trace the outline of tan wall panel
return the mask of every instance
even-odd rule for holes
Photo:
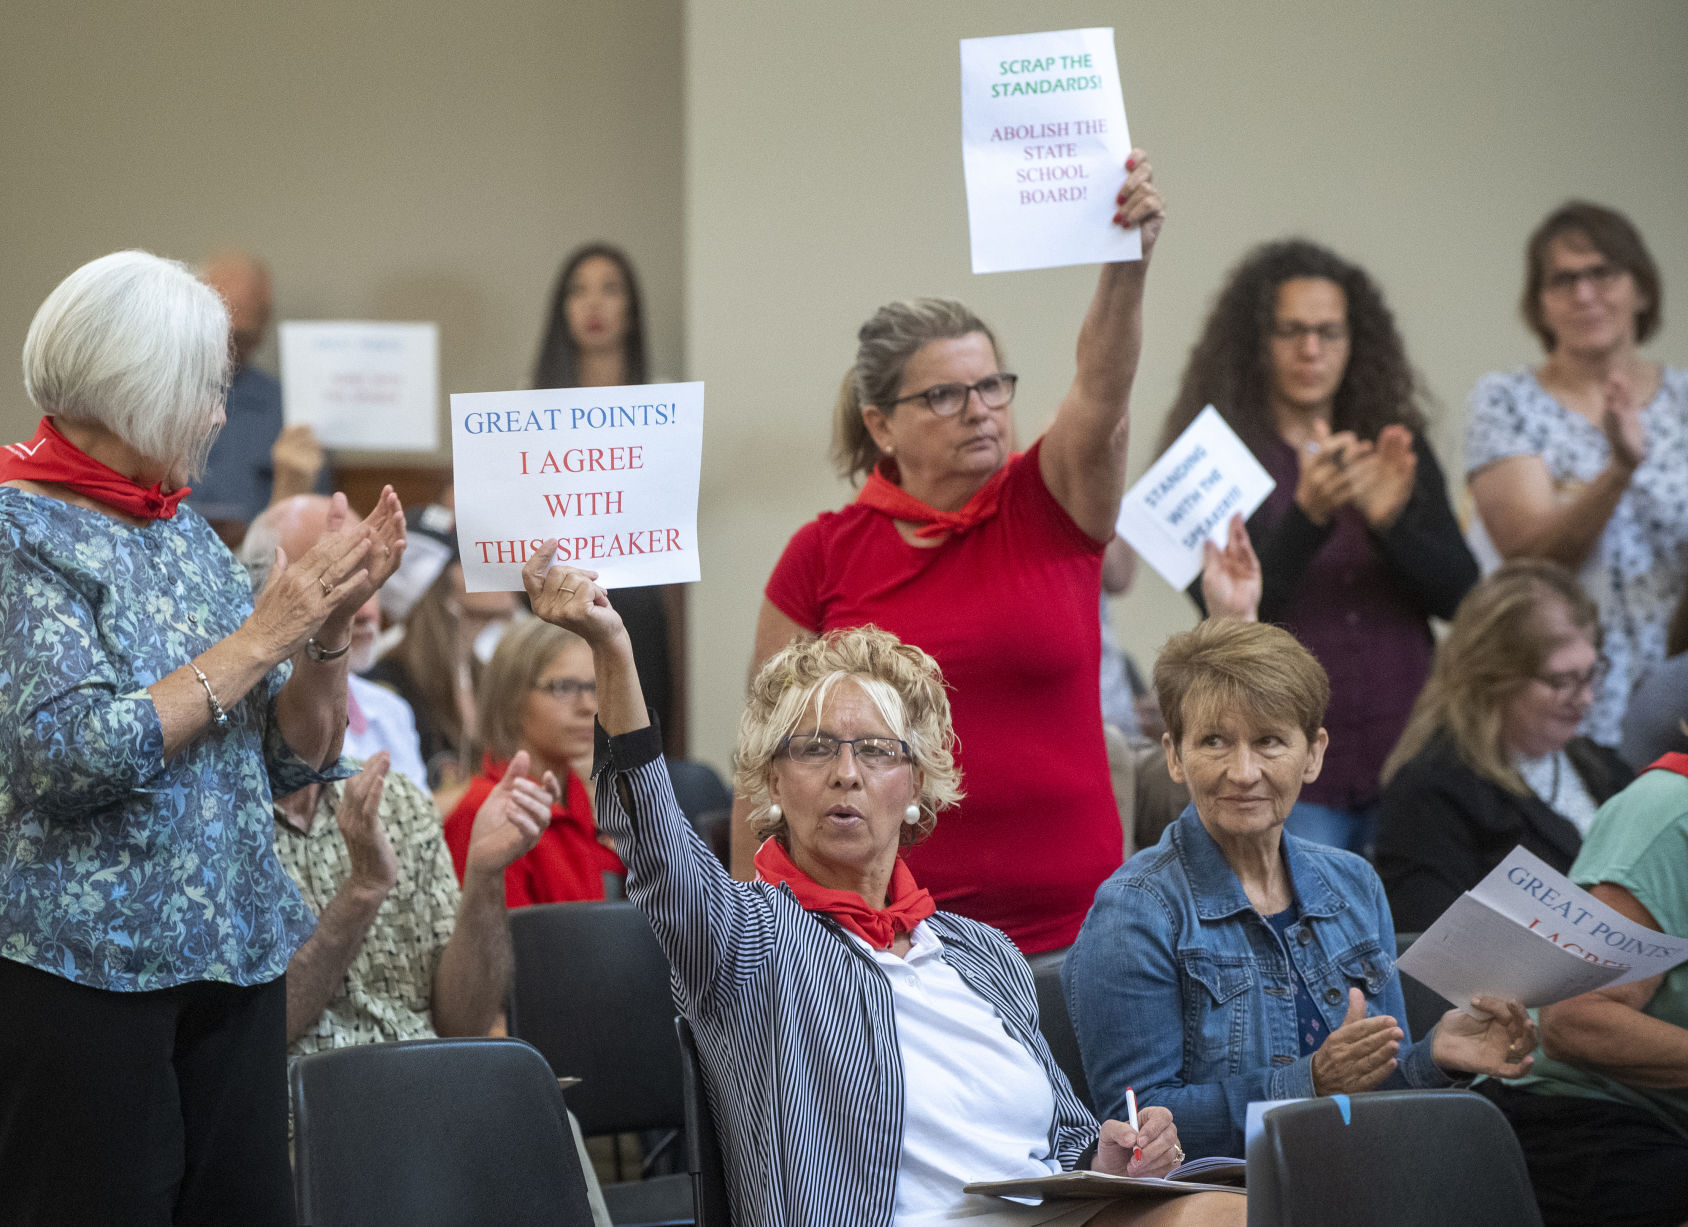
[[[575,244],[602,236],[625,245],[643,277],[655,370],[681,369],[682,48],[679,0],[519,0],[475,6],[447,2],[242,4],[218,2],[52,4],[28,0],[9,6],[0,28],[0,145],[8,171],[0,185],[0,360],[11,373],[0,384],[0,434],[13,439],[32,429],[33,415],[15,371],[27,323],[47,291],[77,264],[111,250],[134,245],[194,262],[221,245],[245,245],[274,266],[278,318],[436,319],[441,325],[442,393],[526,387],[560,258]],[[273,342],[258,357],[274,367]]]

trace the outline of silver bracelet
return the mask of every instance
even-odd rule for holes
[[[207,677],[197,665],[190,660],[189,665],[205,691],[213,724],[220,728],[226,728],[229,723],[228,716],[215,694]]]
[[[319,662],[327,662],[335,660],[347,654],[351,645],[352,639],[349,635],[346,643],[338,648],[324,648],[313,635],[307,640],[306,653],[311,660]]]

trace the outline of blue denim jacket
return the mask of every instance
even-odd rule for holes
[[[1380,879],[1360,856],[1286,835],[1283,842],[1291,883],[1302,914],[1284,943],[1248,902],[1241,884],[1191,806],[1152,847],[1139,851],[1104,883],[1063,968],[1064,988],[1099,1117],[1125,1118],[1125,1089],[1133,1086],[1140,1105],[1161,1104],[1174,1114],[1182,1145],[1190,1156],[1243,1155],[1243,1129],[1248,1102],[1312,1096],[1311,1056],[1301,1057],[1289,968],[1292,961],[1333,1032],[1346,1016],[1350,986],[1364,990],[1368,1015],[1388,1014],[1405,1023],[1405,1005],[1396,970],[1393,925]],[[1429,1041],[1413,1045],[1407,1037],[1385,1088],[1447,1086],[1454,1080],[1432,1063]]]

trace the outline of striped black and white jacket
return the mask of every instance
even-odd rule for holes
[[[828,917],[805,911],[788,888],[734,881],[689,826],[675,801],[660,751],[660,737],[654,727],[611,739],[599,732],[597,814],[600,831],[612,838],[628,868],[627,896],[647,916],[671,964],[675,1001],[694,1029],[724,1156],[729,1191],[738,1227],[892,1227],[903,1118],[903,1080],[891,987],[879,966]],[[926,922],[943,942],[946,962],[1003,1018],[1006,1028],[1041,1063],[1054,1089],[1055,1115],[1049,1126],[1050,1151],[1068,1169],[1097,1137],[1099,1127],[1056,1065],[1039,1029],[1033,980],[1025,960],[999,930],[941,910]]]

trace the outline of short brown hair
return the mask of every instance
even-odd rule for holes
[[[1314,656],[1285,629],[1271,624],[1214,617],[1168,639],[1153,669],[1154,685],[1165,723],[1175,748],[1181,747],[1189,716],[1198,709],[1239,712],[1258,722],[1295,726],[1312,742],[1322,725],[1330,693],[1329,678]]]
[[[522,746],[524,716],[527,698],[547,665],[564,649],[586,641],[572,632],[533,616],[516,622],[499,640],[498,645],[480,680],[477,698],[478,744],[497,761],[509,761]]]
[[[1549,636],[1544,612],[1555,605],[1565,610],[1574,628],[1586,632],[1597,649],[1602,641],[1598,608],[1568,569],[1546,560],[1522,559],[1508,562],[1478,583],[1460,603],[1447,634],[1437,648],[1429,679],[1414,706],[1403,733],[1384,766],[1381,777],[1385,785],[1404,764],[1418,754],[1439,730],[1450,736],[1461,759],[1478,774],[1513,793],[1523,796],[1528,790],[1509,757],[1502,735],[1503,708],[1507,700],[1538,673],[1556,644]]]
[[[857,359],[844,378],[835,410],[833,458],[841,476],[852,479],[868,475],[882,456],[862,418],[863,406],[872,404],[891,415],[907,361],[930,341],[957,339],[977,332],[989,339],[999,367],[1003,357],[992,332],[972,311],[954,299],[924,298],[894,302],[883,306],[859,329]]]
[[[912,762],[921,777],[919,794],[920,822],[902,827],[901,842],[907,844],[923,839],[934,827],[937,812],[961,800],[960,775],[954,761],[955,738],[944,680],[935,660],[925,652],[872,625],[829,632],[818,638],[796,640],[768,660],[753,679],[734,757],[735,793],[751,801],[750,827],[759,839],[777,837],[784,841],[785,821],[771,816],[768,784],[777,753],[802,720],[823,705],[827,692],[842,679],[859,684],[894,733],[909,745]]]
[[[1604,258],[1631,274],[1648,303],[1636,314],[1636,341],[1645,342],[1656,332],[1662,318],[1662,285],[1656,264],[1637,229],[1623,213],[1587,201],[1570,201],[1559,207],[1539,224],[1528,240],[1526,251],[1526,282],[1520,306],[1525,320],[1550,353],[1557,341],[1545,323],[1541,307],[1549,247],[1554,240],[1567,235],[1579,236]]]

